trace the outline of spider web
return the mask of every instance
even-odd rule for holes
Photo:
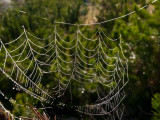
[[[24,26],[22,34],[16,39],[5,44],[1,39],[0,42],[0,56],[1,62],[0,69],[15,85],[14,89],[19,91],[23,91],[42,102],[45,102],[52,106],[57,99],[59,99],[58,105],[60,108],[69,107],[73,109],[83,115],[87,115],[94,118],[98,116],[101,119],[113,120],[117,119],[121,120],[123,116],[124,108],[122,102],[126,95],[124,89],[125,86],[128,82],[128,61],[124,55],[121,44],[121,36],[116,39],[112,39],[108,37],[100,26],[101,24],[128,16],[135,13],[136,11],[131,12],[122,16],[98,23],[84,24],[76,24],[61,22],[55,22],[54,30],[53,34],[46,38],[41,38],[37,37],[26,30]],[[61,35],[58,32],[56,24],[76,26],[76,31],[73,36],[66,39],[63,38],[66,33]],[[91,38],[86,37],[80,29],[80,26],[87,26],[89,25],[99,25],[97,30]],[[47,79],[52,80],[53,78],[53,83],[52,89],[45,87],[44,83]],[[139,11],[147,7],[151,3],[157,2],[154,0],[153,1],[138,9]],[[0,91],[0,94],[6,98],[10,101],[13,100],[8,98]],[[15,104],[21,106],[25,106],[18,104],[15,100]],[[13,116],[10,112],[6,112],[12,115]],[[16,115],[15,118],[19,118]],[[41,108],[46,109],[47,107]],[[91,100],[88,98],[92,98]],[[6,111],[6,109],[2,106]]]
[[[66,97],[66,95],[70,94],[70,98],[73,104],[73,109],[81,113],[94,116],[102,116],[107,115],[109,120],[115,118],[115,113],[120,120],[124,109],[118,109],[118,107],[121,103],[121,102],[125,97],[125,93],[123,89],[128,81],[128,67],[127,63],[128,61],[125,57],[121,45],[121,36],[116,39],[112,39],[106,36],[102,29],[99,27],[96,33],[90,38],[85,37],[78,26],[75,34],[73,39],[68,41],[65,40],[59,35],[55,25],[54,34],[44,39],[36,37],[26,30],[23,25],[23,31],[21,35],[16,39],[7,43],[3,43],[1,40],[1,52],[5,53],[2,60],[3,62],[1,69],[2,72],[15,84],[17,89],[22,90],[43,102],[46,102],[53,105],[55,99],[62,98],[60,105],[65,107],[68,103],[63,103],[63,97]],[[42,86],[41,81],[45,80],[44,75],[54,75],[57,82],[54,88],[52,88],[53,91],[49,93],[47,89]],[[73,90],[77,89],[76,94],[81,94],[85,99],[89,95],[97,96],[95,100],[90,102],[79,105],[76,104],[76,98],[74,101],[72,89]],[[91,86],[90,91],[92,91],[85,94],[86,89]],[[12,68],[9,72],[4,69],[8,66]],[[8,65],[10,61],[11,61],[13,65]],[[108,56],[107,53],[108,53],[113,56]],[[11,47],[15,46],[12,51]],[[7,48],[10,48],[9,52]],[[48,42],[46,45],[46,40]]]

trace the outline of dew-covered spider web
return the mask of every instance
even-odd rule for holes
[[[34,33],[30,32],[23,25],[21,35],[14,40],[5,43],[3,40],[0,40],[0,57],[1,62],[0,69],[15,85],[14,89],[19,91],[23,91],[42,102],[42,103],[46,103],[52,107],[58,99],[58,103],[56,102],[61,108],[66,107],[70,108],[80,114],[91,116],[105,116],[104,118],[109,120],[112,119],[122,119],[124,108],[122,102],[126,96],[124,89],[125,86],[128,82],[128,61],[123,52],[122,48],[121,35],[118,35],[117,38],[112,38],[108,37],[103,29],[100,25],[101,23],[95,24],[99,27],[95,27],[95,33],[87,35],[84,32],[81,27],[83,24],[80,25],[60,22],[55,22],[55,26],[53,28],[53,33],[49,36],[45,38],[41,38],[37,37]],[[68,37],[64,37],[66,33],[62,34],[59,34],[60,28],[57,24],[65,24],[74,26],[74,30],[73,34]],[[42,84],[48,80],[53,80],[52,86],[48,87]],[[119,18],[121,18],[134,13],[135,11],[123,16]],[[138,10],[144,9],[143,7]],[[114,20],[118,18],[109,20]],[[10,68],[9,70],[5,68]]]
[[[127,63],[128,62],[123,53],[121,45],[121,35],[116,39],[112,39],[106,36],[102,29],[99,27],[94,35],[90,38],[85,37],[78,26],[73,38],[69,41],[65,40],[58,34],[56,26],[55,26],[53,34],[47,38],[43,39],[37,37],[33,35],[29,32],[23,26],[23,31],[21,35],[16,39],[7,43],[3,43],[1,40],[1,50],[4,54],[3,60],[3,64],[0,70],[16,85],[16,89],[22,90],[43,102],[50,104],[54,103],[54,99],[61,98],[61,105],[64,106],[68,103],[63,103],[63,99],[70,99],[67,101],[71,101],[74,109],[78,112],[85,114],[92,115],[109,115],[113,112],[117,111],[118,106],[120,105],[125,96],[123,88],[126,84],[128,82],[127,73],[128,68]],[[46,75],[55,75],[54,80],[56,83],[51,92],[48,91],[39,85],[44,80]],[[72,91],[76,92],[77,95],[83,96],[82,105],[76,105],[77,99],[72,96],[75,96]],[[6,71],[5,68],[8,64],[9,60],[13,64],[9,66],[11,71]],[[89,96],[92,96],[95,101],[88,101],[88,103],[84,103]],[[43,41],[45,45],[39,45],[37,41]],[[11,46],[16,46],[11,50],[7,50]]]

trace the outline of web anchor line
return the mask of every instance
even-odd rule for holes
[[[132,11],[132,12],[126,14],[118,17],[114,18],[104,21],[95,23],[83,24],[76,24],[64,22],[54,21],[55,24],[64,24],[74,26],[84,26],[95,25],[99,25],[109,22],[119,19],[126,17],[135,13],[136,13],[136,11]],[[146,8],[151,4],[155,3],[157,0],[154,0],[149,3],[139,8],[138,11],[140,11]]]

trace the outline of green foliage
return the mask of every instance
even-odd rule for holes
[[[28,105],[29,104],[33,105],[31,104],[37,104],[38,102],[38,100],[36,100],[32,97],[25,93],[17,93],[15,98],[16,102],[15,104],[14,101],[11,101],[13,105],[13,108],[12,113],[17,116],[27,116],[31,118],[34,118],[35,116],[35,115]]]
[[[160,94],[158,93],[154,94],[154,97],[152,99],[151,104],[152,102],[152,108],[155,110],[152,111],[154,115],[152,118],[152,120],[159,120],[160,118]]]

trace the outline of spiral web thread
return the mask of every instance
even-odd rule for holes
[[[127,63],[128,61],[125,57],[121,45],[121,36],[117,39],[111,39],[107,37],[100,27],[92,38],[94,39],[86,38],[77,25],[77,31],[75,36],[72,40],[68,42],[61,38],[57,31],[55,26],[54,34],[44,39],[39,38],[26,31],[27,30],[23,27],[24,30],[20,36],[16,39],[8,43],[3,43],[1,40],[1,52],[5,54],[2,67],[0,69],[16,86],[17,90],[22,90],[41,101],[44,101],[51,104],[54,103],[54,99],[64,96],[67,89],[70,88],[71,99],[72,101],[72,83],[89,85],[94,83],[98,99],[97,98],[96,104],[80,106],[76,105],[74,107],[75,110],[79,112],[84,114],[100,116],[103,115],[109,115],[114,112],[119,118],[121,118],[118,112],[118,107],[121,103],[125,96],[124,87],[128,81],[128,67]],[[50,93],[45,89],[39,86],[44,74],[54,74],[54,73],[58,74],[58,84],[53,88],[54,92]],[[110,90],[107,95],[100,95],[98,88],[98,84],[102,85],[105,89],[105,87]],[[89,49],[86,45],[83,45],[81,39],[86,41],[90,43],[94,42],[94,46],[96,42],[96,45],[93,49]],[[20,42],[21,37],[23,40],[19,46],[12,50],[8,51],[6,46],[12,46]],[[41,46],[32,41],[40,41],[45,41],[47,40],[50,39],[50,43]],[[12,71],[7,71],[5,70],[8,61],[12,60]],[[106,40],[107,41],[119,44],[116,47],[112,48],[106,44]],[[106,51],[116,51],[114,56],[108,56]],[[28,66],[24,68],[23,64],[26,64],[25,61],[29,61]],[[60,56],[64,56],[70,60],[64,59]],[[62,106],[66,106],[66,104],[61,103]],[[123,113],[123,110],[120,110],[121,114]],[[88,54],[92,54],[89,57]],[[91,58],[93,62],[90,62]],[[48,69],[42,69],[46,67]],[[114,117],[112,115],[112,120]],[[65,47],[68,45],[69,47]],[[43,60],[40,58],[44,58]],[[68,68],[64,67],[67,66]]]

